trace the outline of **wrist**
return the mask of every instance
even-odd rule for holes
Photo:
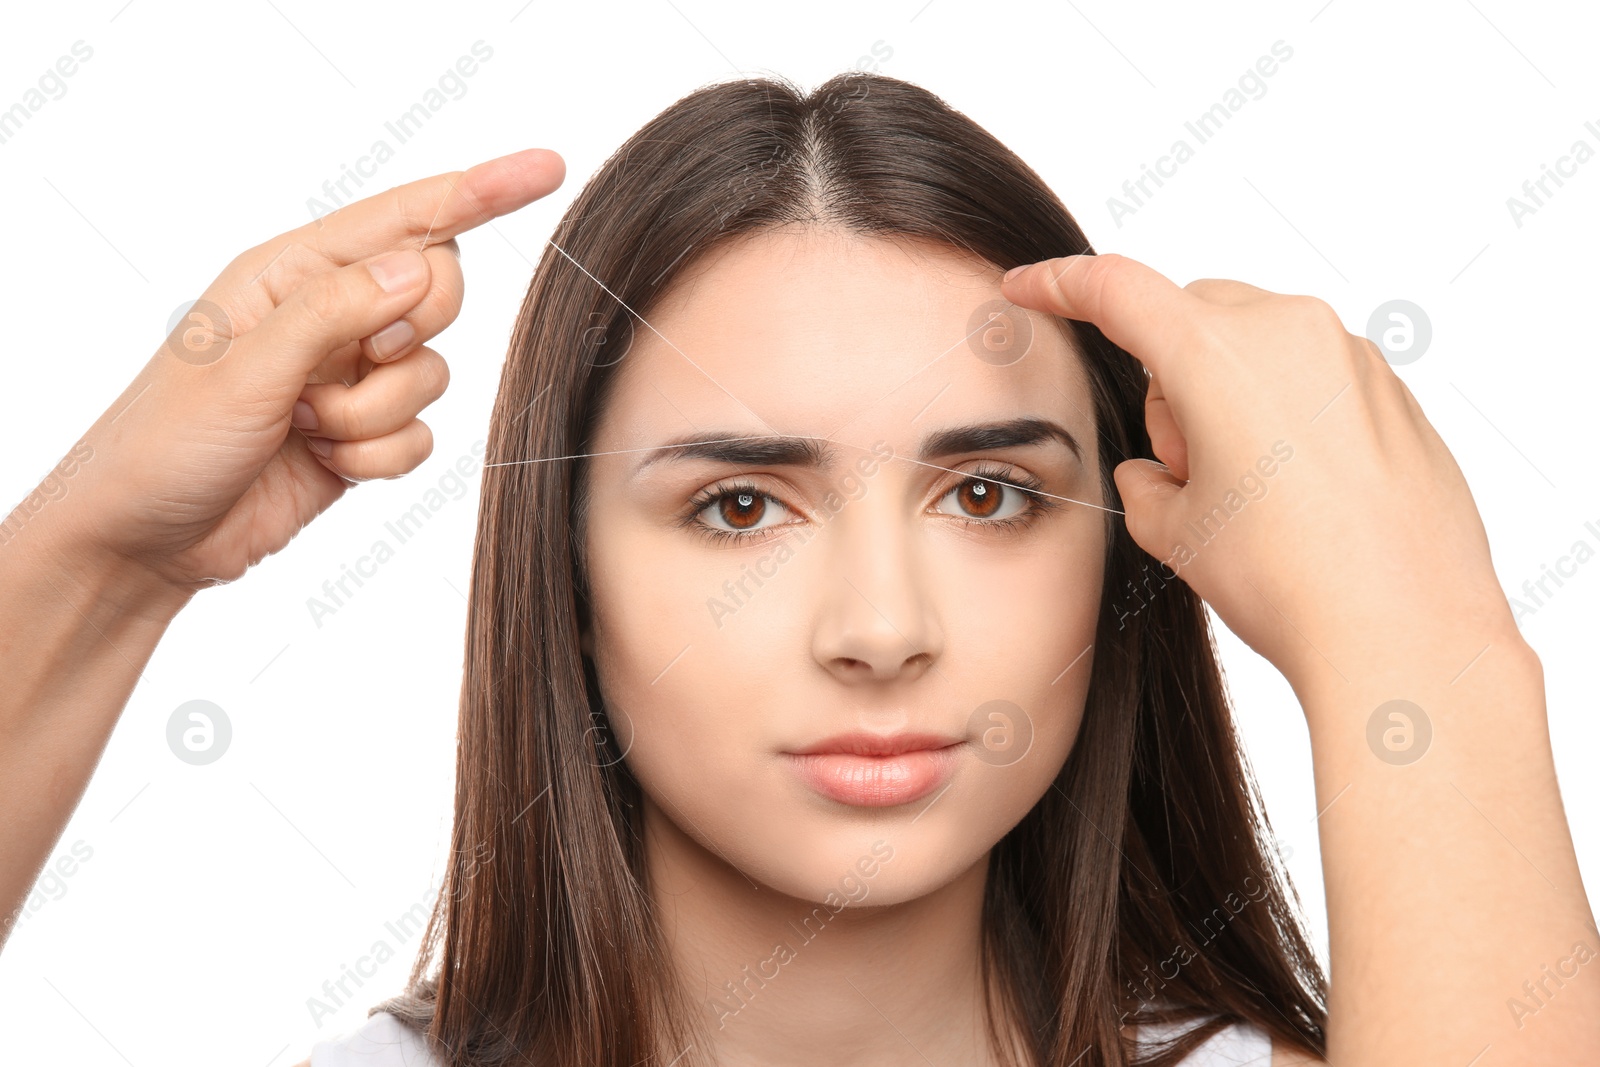
[[[1456,743],[1471,738],[1470,749],[1535,743],[1536,748],[1548,747],[1543,666],[1537,654],[1513,624],[1488,630],[1468,627],[1441,628],[1434,636],[1419,632],[1339,658],[1336,665],[1325,660],[1285,673],[1306,715],[1314,752],[1341,753],[1366,767],[1369,749],[1382,763],[1403,765],[1412,762],[1403,749],[1412,744],[1420,745],[1409,754],[1419,760],[1439,730],[1445,730]],[[1506,738],[1506,730],[1514,730],[1516,742]]]
[[[1441,692],[1474,688],[1474,680],[1490,672],[1498,674],[1506,670],[1542,674],[1541,663],[1503,603],[1449,617],[1438,615],[1424,620],[1413,613],[1403,626],[1385,626],[1381,618],[1349,619],[1341,634],[1323,631],[1312,641],[1302,630],[1293,634],[1298,653],[1280,667],[1286,679],[1301,698],[1312,694],[1379,695],[1399,685]]]
[[[0,546],[0,566],[4,567],[3,585],[19,593],[27,589],[43,600],[64,599],[89,621],[99,625],[105,620],[140,620],[165,626],[190,601],[196,589],[180,587],[148,566],[115,551],[88,534],[68,513],[62,511],[40,514],[5,545]]]

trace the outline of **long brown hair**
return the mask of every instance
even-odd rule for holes
[[[979,126],[925,89],[884,75],[847,72],[806,93],[782,79],[754,78],[706,86],[671,105],[623,144],[589,181],[561,220],[532,280],[513,333],[489,433],[466,634],[452,854],[406,994],[378,1006],[424,1032],[449,1067],[498,1064],[603,1067],[705,1063],[692,1008],[674,982],[646,886],[639,789],[607,724],[594,671],[578,640],[587,613],[583,546],[585,453],[613,372],[657,296],[712,244],[778,225],[817,225],[888,238],[926,238],[969,251],[1000,268],[1093,250],[1071,215],[1035,172]],[[983,920],[991,1040],[1007,1056],[1009,1019],[1036,1067],[1128,1063],[1122,1025],[1134,1007],[1143,1019],[1201,1022],[1149,1063],[1171,1064],[1227,1022],[1250,1021],[1291,1045],[1323,1055],[1327,989],[1272,842],[1255,783],[1239,748],[1201,600],[1132,541],[1120,519],[1108,513],[1106,569],[1086,708],[1076,745],[1044,798],[992,851]],[[1138,363],[1089,324],[1056,320],[1082,354],[1092,388],[1105,498],[1121,507],[1111,472],[1122,459],[1152,456],[1142,417],[1146,379]]]

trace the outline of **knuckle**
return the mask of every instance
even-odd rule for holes
[[[399,218],[409,232],[424,233],[431,227],[440,205],[444,203],[448,197],[461,195],[455,190],[464,172],[457,171],[436,176],[436,183],[424,189],[414,184],[397,186],[388,191],[386,203],[395,217]]]
[[[1297,294],[1287,298],[1296,315],[1305,323],[1318,329],[1336,329],[1341,333],[1345,332],[1344,325],[1336,310],[1327,301],[1315,296]]]
[[[299,240],[294,240],[281,247],[272,257],[271,262],[274,267],[280,267],[289,273],[311,274],[328,266],[330,262],[317,249]]]
[[[222,275],[232,277],[247,276],[250,271],[250,265],[255,262],[264,260],[263,246],[257,245],[240,252],[229,261],[222,271]]]
[[[304,280],[295,293],[296,302],[303,317],[320,331],[332,331],[338,327],[347,313],[350,303],[350,298],[340,272],[326,271],[314,275]]]
[[[1116,253],[1104,253],[1084,256],[1059,262],[1061,267],[1047,271],[1051,292],[1064,301],[1066,296],[1060,281],[1068,271],[1087,271],[1088,275],[1079,282],[1079,291],[1087,297],[1088,305],[1095,308],[1105,307],[1108,296],[1114,296],[1119,286],[1125,283],[1127,258]]]
[[[1103,289],[1110,285],[1118,284],[1118,280],[1126,276],[1127,258],[1117,253],[1104,253],[1085,257],[1077,261],[1092,272],[1091,277],[1099,288]]]
[[[1359,349],[1358,358],[1361,363],[1375,370],[1382,370],[1392,372],[1392,368],[1377,344],[1365,336],[1352,335],[1353,340]]]
[[[384,204],[390,214],[400,219],[407,228],[413,227],[416,223],[417,212],[412,207],[411,200],[406,194],[404,186],[392,186],[382,194]]]
[[[297,286],[297,280],[313,275],[324,262],[313,249],[297,241],[292,241],[275,249],[267,249],[260,260],[252,268],[249,281],[260,285],[274,306],[282,305]]]
[[[1255,286],[1235,279],[1215,278],[1208,277],[1195,280],[1182,287],[1185,291],[1211,303],[1232,306],[1252,303],[1261,298],[1262,290]]]
[[[1277,321],[1287,328],[1291,335],[1298,337],[1306,352],[1315,352],[1345,379],[1366,383],[1375,372],[1370,343],[1350,333],[1334,307],[1323,298],[1302,294],[1282,294],[1275,301],[1281,316]]]
[[[334,410],[332,422],[347,439],[362,440],[367,437],[367,422],[363,412],[363,406],[352,390],[347,389],[343,391]]]
[[[419,355],[419,369],[425,394],[430,402],[439,398],[446,390],[450,381],[450,370],[447,362],[442,356],[430,349],[424,349]]]
[[[423,306],[432,310],[446,325],[454,321],[461,311],[464,301],[464,287],[458,264],[452,260],[449,265],[454,271],[435,270],[433,288]]]
[[[416,452],[416,463],[419,464],[431,456],[434,445],[434,439],[430,428],[427,423],[418,419],[413,421],[413,433],[417,441]]]

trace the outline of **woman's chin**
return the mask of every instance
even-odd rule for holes
[[[845,909],[899,904],[932,894],[960,878],[986,856],[988,846],[971,839],[953,839],[938,827],[917,825],[912,827],[844,828],[784,836],[781,853],[753,859],[751,877],[780,894],[836,912]],[[779,842],[768,839],[767,848]]]

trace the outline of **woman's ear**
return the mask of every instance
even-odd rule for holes
[[[593,640],[592,627],[589,623],[585,622],[581,627],[580,634],[580,648],[583,654],[592,659],[594,655],[594,644]]]

